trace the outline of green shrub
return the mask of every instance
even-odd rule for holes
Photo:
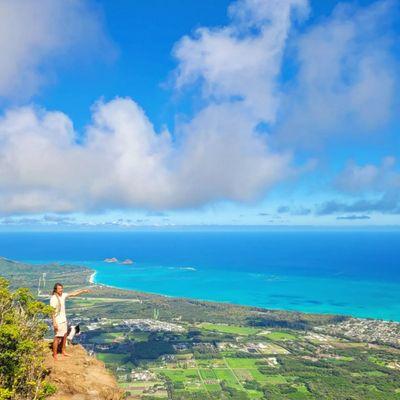
[[[14,292],[10,291],[8,281],[0,276],[0,400],[36,400],[43,399],[48,395],[54,393],[55,389],[45,381],[45,370],[43,362],[46,346],[43,340],[48,326],[43,322],[44,317],[50,316],[52,308],[36,300],[28,289],[18,289]]]

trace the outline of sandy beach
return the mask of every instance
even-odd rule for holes
[[[94,277],[95,279],[96,272],[94,272],[90,275],[89,279],[89,283],[91,284],[95,284]]]

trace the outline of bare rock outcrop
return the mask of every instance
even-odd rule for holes
[[[56,386],[57,390],[56,394],[50,397],[49,400],[121,400],[123,397],[123,393],[119,388],[113,375],[105,368],[104,363],[89,355],[83,347],[78,345],[68,347],[69,357],[58,356],[58,360],[54,361],[50,352],[46,358],[46,366],[49,371],[49,375],[48,380]]]

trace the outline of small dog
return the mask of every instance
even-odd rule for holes
[[[74,337],[79,335],[80,333],[80,326],[79,324],[75,326],[69,326],[67,332],[67,344],[71,344]]]

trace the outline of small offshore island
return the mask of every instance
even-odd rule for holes
[[[116,263],[124,265],[130,265],[134,264],[134,261],[130,259],[129,258],[124,260],[121,263],[117,258],[113,257],[111,258],[105,258],[104,261],[106,263]]]
[[[115,375],[128,399],[274,399],[357,400],[400,399],[400,324],[396,322],[355,318],[347,316],[283,311],[182,298],[176,298],[108,287],[94,283],[91,295],[68,300],[69,323],[80,324],[83,333],[77,338],[88,352],[104,362]],[[87,287],[94,271],[86,267],[54,264],[48,265],[32,265],[0,259],[0,274],[10,281],[13,288],[28,287],[45,301],[54,281],[64,282],[66,291]],[[46,273],[46,285],[38,287],[39,278]]]

